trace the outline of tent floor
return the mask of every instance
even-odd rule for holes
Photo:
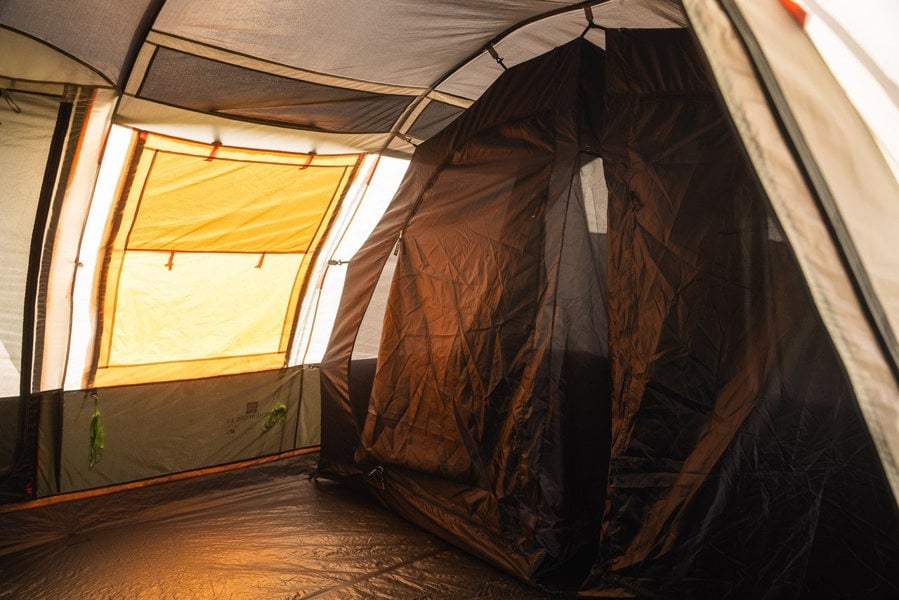
[[[318,459],[316,454],[284,459],[244,468],[95,496],[0,512],[0,598],[31,599],[256,599],[296,600],[310,598],[541,598],[546,596],[402,520],[363,494],[338,483],[310,479]]]

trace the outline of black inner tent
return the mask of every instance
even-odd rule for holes
[[[396,250],[396,264],[383,322],[377,368],[370,387],[360,382],[341,411],[332,394],[323,394],[322,473],[354,468],[370,473],[375,487],[390,505],[466,547],[473,541],[479,551],[523,578],[548,575],[561,562],[592,560],[598,535],[608,440],[608,369],[604,279],[605,261],[602,196],[593,192],[601,171],[596,154],[601,123],[603,52],[581,40],[554,51],[522,68],[511,69],[479,102],[448,129],[418,148],[408,175],[381,224],[350,265],[350,279],[356,269],[374,270],[364,255],[382,263]],[[324,390],[335,385],[327,376],[342,357],[324,357]],[[345,293],[341,307],[360,305],[362,301]],[[360,296],[372,291],[356,288]]]
[[[799,269],[738,144],[689,33],[681,30],[607,30],[605,52],[580,39],[508,71],[456,122],[417,148],[407,176],[381,223],[351,263],[338,319],[322,369],[322,477],[362,479],[382,502],[411,520],[522,579],[550,589],[579,587],[582,596],[711,597],[886,595],[899,593],[899,523],[891,494],[841,365],[812,303]]]

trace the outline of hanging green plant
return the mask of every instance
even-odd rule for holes
[[[94,400],[94,409],[89,427],[90,435],[89,468],[92,470],[99,461],[101,457],[104,446],[104,432],[103,425],[99,408],[99,400],[97,392],[93,391],[90,395]]]
[[[282,402],[278,402],[270,412],[264,424],[264,429],[267,431],[277,423],[286,419],[288,409]]]

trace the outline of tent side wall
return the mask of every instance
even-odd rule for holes
[[[62,97],[5,92],[13,103],[0,102],[0,163],[3,173],[18,175],[7,179],[6,202],[14,203],[5,211],[6,217],[0,223],[3,242],[2,278],[4,282],[0,295],[0,402],[0,430],[4,431],[0,439],[0,474],[5,474],[14,468],[22,434],[20,410],[24,407],[20,400],[25,297],[31,240],[45,170]]]
[[[81,236],[97,177],[97,163],[108,128],[112,103],[107,92],[69,86],[61,98],[19,89],[4,90],[3,153],[10,172],[19,172],[13,197],[23,202],[11,212],[9,236],[4,235],[8,283],[3,296],[3,397],[0,403],[0,422],[4,433],[0,456],[3,499],[12,501],[128,482],[316,446],[319,440],[318,370],[313,364],[284,368],[295,310],[266,330],[276,330],[275,346],[280,352],[274,366],[259,370],[241,355],[231,360],[233,375],[224,377],[221,370],[182,370],[180,377],[157,383],[126,381],[120,386],[80,381],[77,372],[66,380],[70,387],[62,391],[66,359],[85,350],[69,344],[74,302],[73,279],[93,279],[83,266]],[[312,264],[361,161],[360,155],[316,157],[282,153],[268,160],[288,164],[280,170],[312,182],[297,193],[282,192],[280,210],[256,211],[306,225],[302,238],[296,227],[263,227],[280,240],[290,237],[295,247],[286,248],[304,264]],[[131,347],[144,346],[152,337],[179,335],[171,320],[158,315],[182,315],[184,308],[153,304],[157,294],[143,290],[138,300],[150,304],[158,321],[137,317],[130,326],[145,329]],[[264,259],[269,239],[259,248],[237,247],[249,264],[250,281],[285,261],[278,255]],[[283,276],[281,303],[298,306],[301,290],[310,285],[306,269]],[[247,240],[244,230],[254,219],[243,219],[236,225],[220,214],[217,241]],[[326,205],[321,214],[294,210],[290,203],[306,205],[309,194],[325,198],[314,206]],[[254,289],[228,289],[232,297],[273,297],[262,285]],[[79,329],[93,329],[94,315],[79,311],[74,318]],[[221,149],[226,168],[238,162],[233,150]],[[231,334],[226,322],[213,342]],[[162,259],[152,271],[170,273]],[[181,255],[187,264],[197,253]],[[97,291],[91,293],[90,306],[95,306]],[[223,294],[216,299],[220,306],[227,301]],[[209,315],[200,319],[209,330]],[[320,177],[312,172],[335,173]],[[214,167],[204,156],[202,164]]]
[[[42,382],[45,369],[41,359],[48,290],[71,281],[75,267],[50,280],[50,257],[58,241],[53,238],[60,219],[61,204],[90,103],[89,91],[59,86],[57,95],[14,85],[4,91],[0,111],[0,163],[4,174],[10,174],[4,199],[8,207],[2,226],[4,286],[0,296],[0,420],[3,424],[4,440],[0,447],[0,494],[12,498],[27,496],[33,493],[39,429]]]
[[[144,134],[133,148],[130,172],[115,189],[112,209],[99,208],[106,226],[99,249],[97,270],[83,276],[93,280],[91,295],[101,307],[91,345],[77,353],[95,357],[84,364],[76,360],[72,380],[82,389],[66,390],[56,402],[46,402],[43,417],[46,427],[39,465],[39,495],[68,492],[144,479],[291,451],[319,444],[318,369],[313,365],[287,366],[301,296],[317,285],[310,274],[361,163],[361,155],[306,155],[214,146]]]

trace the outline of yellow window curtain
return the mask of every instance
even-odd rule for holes
[[[299,302],[311,260],[361,159],[360,155],[322,156],[267,152],[207,145],[143,133],[122,197],[115,212],[100,283],[101,324],[93,385],[100,386],[202,377],[283,367]]]

